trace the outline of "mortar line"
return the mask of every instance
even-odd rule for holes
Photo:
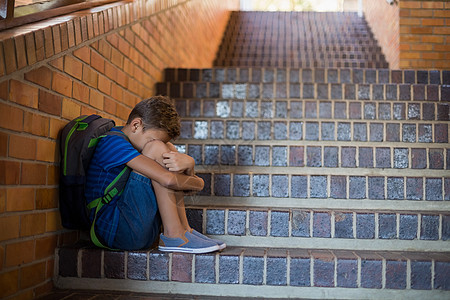
[[[197,255],[192,255],[191,268],[191,283],[195,283],[196,271],[196,261]]]
[[[411,289],[411,276],[412,278],[411,271],[411,259],[407,259],[406,264],[406,289]]]
[[[311,253],[310,254],[310,286],[313,287],[315,286],[314,277],[314,259]]]
[[[244,254],[242,250],[239,255],[239,278],[238,280],[239,284],[243,284],[244,271],[243,269],[244,265],[243,260],[244,259],[243,256]]]
[[[436,289],[435,282],[435,275],[436,277],[435,270],[435,263],[436,263],[435,259],[432,259],[431,262],[431,289]]]
[[[169,253],[169,262],[168,273],[169,271],[168,277],[169,281],[172,281],[172,271],[173,257],[173,253],[171,253],[173,252]]]
[[[82,277],[82,252],[84,251],[83,249],[79,249],[77,252],[77,275],[78,277]]]
[[[375,223],[375,234],[374,232],[375,236],[374,239],[377,240],[379,239],[379,213],[377,212],[374,213]]]
[[[420,240],[421,240],[421,234],[422,218],[422,213],[418,213],[417,231],[417,239]]]
[[[150,251],[148,251],[146,257],[146,272],[147,270],[146,274],[147,280],[150,280]]]
[[[105,269],[104,266],[105,265],[104,260],[105,250],[102,249],[101,251],[100,260],[100,278],[105,278],[104,269]]]
[[[215,259],[215,283],[218,284],[220,279],[219,277],[220,273],[220,255],[221,254],[217,253],[214,255]]]

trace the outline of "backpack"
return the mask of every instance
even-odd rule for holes
[[[60,175],[59,206],[62,224],[67,229],[86,230],[90,229],[91,238],[95,245],[106,248],[96,237],[94,228],[96,217],[102,206],[106,204],[116,195],[122,192],[131,171],[129,167],[125,167],[107,188],[104,196],[86,204],[85,189],[87,171],[99,140],[107,135],[118,135],[128,139],[125,134],[110,131],[115,125],[114,121],[109,119],[103,118],[97,115],[83,115],[69,122],[61,131],[60,147],[61,155]],[[93,223],[89,218],[90,210],[95,208],[95,215]]]

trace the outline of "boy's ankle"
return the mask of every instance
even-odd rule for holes
[[[185,230],[174,230],[170,231],[168,230],[164,230],[163,235],[168,238],[180,238],[184,237]]]

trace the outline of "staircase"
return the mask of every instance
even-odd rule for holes
[[[366,22],[354,13],[341,13],[329,12],[325,13],[307,12],[279,12],[275,13],[261,12],[244,13],[236,11],[231,17],[215,62],[215,66],[258,67],[289,67],[293,68],[312,67],[338,67],[383,68],[389,67]]]
[[[175,143],[178,149],[194,157],[198,174],[206,181],[202,193],[185,198],[191,225],[200,232],[225,241],[229,246],[220,253],[192,255],[179,253],[167,254],[154,249],[129,252],[113,252],[96,249],[86,242],[58,249],[56,287],[79,288],[236,297],[366,299],[383,298],[450,299],[450,160],[449,131],[450,71],[390,70],[366,23],[353,13],[277,13],[234,12],[213,69],[167,69],[165,82],[158,84],[158,91],[175,99],[182,121],[182,135]]]

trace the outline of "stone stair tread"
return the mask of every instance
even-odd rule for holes
[[[70,279],[73,284],[85,278],[92,280],[105,280],[104,284],[110,281],[110,289],[114,289],[118,279],[125,279],[133,281],[157,281],[161,286],[165,282],[206,283],[219,285],[226,284],[253,286],[310,287],[373,288],[383,290],[388,289],[408,290],[412,289],[423,290],[435,289],[442,290],[450,290],[450,283],[447,276],[450,269],[450,254],[440,252],[419,252],[347,251],[338,250],[302,249],[228,247],[221,252],[206,254],[165,253],[154,249],[139,251],[127,251],[113,252],[92,247],[86,244],[78,244],[57,249],[57,264],[59,268],[58,282],[65,282],[65,278]],[[417,276],[428,279],[421,283],[415,280]],[[391,284],[388,280],[401,279]],[[386,281],[381,280],[385,277]]]
[[[424,84],[405,84],[401,85],[393,84],[379,84],[375,83],[365,84],[335,83],[275,83],[271,82],[267,83],[239,83],[208,82],[204,83],[158,83],[156,93],[169,96],[174,99],[185,98],[214,99],[232,100],[230,99],[242,100],[246,99],[255,100],[289,99],[296,100],[321,100],[340,101],[345,100],[349,101],[358,100],[366,101],[370,100],[381,101],[385,100],[406,102],[415,101],[426,101],[433,102],[437,101],[446,102],[450,102],[450,85]]]
[[[403,205],[404,210],[398,209],[400,202],[392,206],[388,204],[378,207],[373,207],[366,205],[356,208],[340,208],[332,209],[324,207],[311,208],[307,207],[273,207],[252,205],[242,206],[226,203],[222,205],[209,206],[196,200],[187,202],[187,213],[190,224],[198,231],[224,241],[231,246],[239,245],[249,247],[253,246],[268,247],[275,245],[292,249],[301,249],[310,247],[335,249],[376,250],[388,251],[388,249],[397,251],[418,250],[447,251],[450,241],[450,216],[448,212],[448,205],[432,206],[430,210],[416,210],[407,206],[404,200]]]
[[[399,84],[450,85],[450,70],[393,70],[381,68],[377,69],[373,68],[351,68],[321,67],[269,67],[265,66],[259,67],[229,67],[225,66],[221,67],[216,67],[204,69],[168,68],[165,72],[165,83],[201,82],[204,83],[210,82],[245,83],[251,84],[261,82],[268,83],[272,82],[281,83],[318,83],[341,84]]]
[[[81,264],[88,268],[91,266],[82,263],[90,261],[97,263],[101,262],[101,256],[97,254],[103,252],[103,255],[110,255],[123,258],[127,255],[154,255],[154,257],[179,255],[188,257],[203,256],[228,256],[273,257],[295,257],[327,259],[358,259],[356,258],[371,260],[400,260],[423,261],[429,261],[434,260],[442,262],[450,262],[450,253],[445,251],[410,251],[406,250],[402,251],[366,250],[319,249],[309,248],[256,247],[227,246],[224,250],[210,253],[200,254],[193,254],[177,252],[164,252],[154,248],[130,251],[113,250],[102,249],[95,246],[89,241],[81,240],[76,243],[71,245],[67,245],[58,248],[59,257],[59,261],[62,265],[66,261],[75,261],[75,257],[81,256]]]
[[[224,147],[228,144],[228,148],[234,145],[257,144],[267,146],[276,141],[281,146],[294,146],[297,141],[297,146],[311,146],[309,150],[313,150],[312,146],[332,146],[331,142],[338,142],[333,146],[353,146],[353,149],[366,147],[373,148],[377,143],[388,142],[396,143],[393,148],[411,148],[415,149],[425,147],[440,148],[448,142],[448,113],[439,120],[435,121],[425,120],[418,124],[400,124],[395,122],[384,125],[378,121],[371,121],[365,120],[333,122],[317,120],[258,120],[247,119],[242,120],[236,119],[231,119],[226,122],[218,120],[186,120],[182,122],[184,127],[179,142],[188,143],[197,143],[202,142],[211,146],[218,143]],[[242,132],[236,130],[237,125],[243,127]],[[430,167],[436,169],[444,169],[444,164],[439,167]],[[231,163],[225,162],[222,164],[235,164],[234,160]],[[236,151],[236,149],[223,149],[229,151]],[[377,131],[386,129],[386,133]],[[313,145],[320,141],[322,145]],[[439,153],[435,153],[437,158],[439,161]],[[353,129],[354,135],[349,135]],[[365,166],[372,168],[373,164]],[[427,168],[423,166],[414,168]],[[430,166],[434,165],[432,160]]]

